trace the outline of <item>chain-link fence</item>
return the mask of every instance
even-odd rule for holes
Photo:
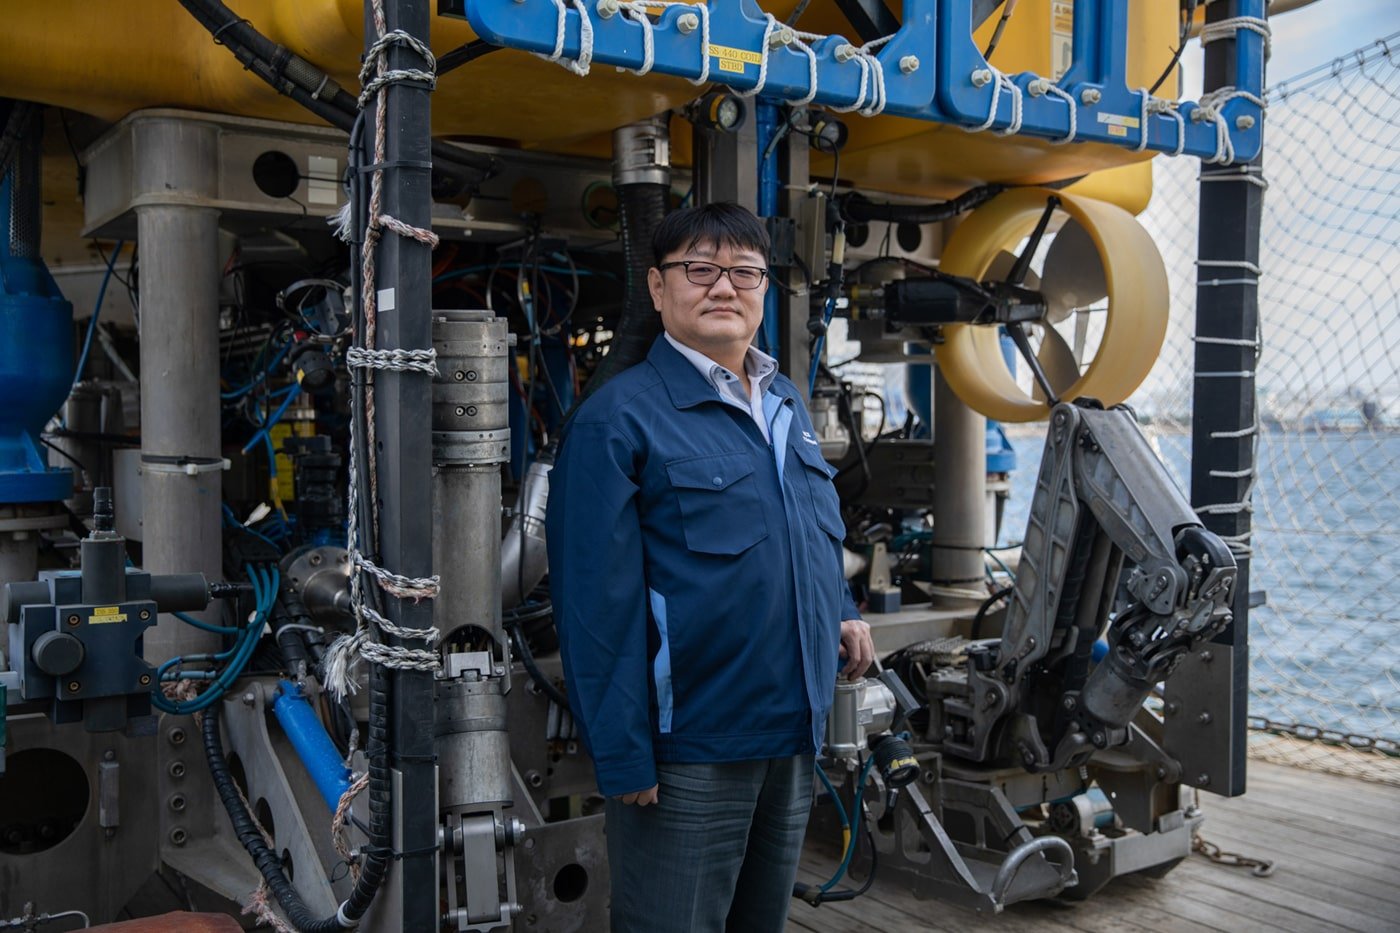
[[[1400,307],[1395,278],[1400,231],[1400,35],[1275,86],[1270,90],[1263,169],[1268,186],[1261,229],[1260,350],[1256,370],[1259,410],[1251,588],[1267,601],[1251,612],[1251,750],[1259,755],[1400,784],[1400,460]],[[1154,164],[1155,195],[1140,219],[1159,245],[1172,283],[1172,321],[1162,356],[1131,404],[1148,420],[1147,433],[1183,487],[1189,489],[1200,165],[1195,160],[1158,158]],[[1003,537],[1019,538],[1026,502],[1014,502]],[[1038,459],[1038,440],[1030,435],[1017,448]],[[1103,327],[1089,316],[1090,345]],[[1035,464],[1022,462],[1022,479]]]

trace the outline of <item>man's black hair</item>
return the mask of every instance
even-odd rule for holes
[[[678,251],[683,251],[702,243],[713,243],[717,246],[754,251],[764,257],[765,265],[770,251],[770,241],[765,225],[750,210],[731,202],[716,202],[701,206],[679,209],[668,214],[655,229],[652,240],[655,264],[660,264],[666,256]]]

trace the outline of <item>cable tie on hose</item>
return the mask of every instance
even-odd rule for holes
[[[242,24],[251,26],[252,24],[250,20],[246,18],[240,18],[226,23],[212,33],[212,40],[217,45],[224,45],[221,37],[224,32],[234,27]]]

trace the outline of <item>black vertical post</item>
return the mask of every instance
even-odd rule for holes
[[[1262,155],[1248,166],[1202,164],[1192,444],[1191,499],[1207,529],[1233,542],[1247,542],[1252,523],[1250,510],[1236,506],[1248,499],[1256,467],[1254,452],[1258,428],[1255,375],[1259,316],[1257,274],[1264,188],[1259,184]],[[1239,573],[1233,597],[1233,622],[1217,637],[1190,659],[1189,666],[1221,685],[1227,675],[1220,665],[1228,663],[1228,689],[1220,692],[1215,718],[1222,733],[1228,728],[1228,742],[1210,743],[1218,752],[1208,769],[1185,775],[1188,782],[1228,797],[1244,793],[1248,702],[1248,620],[1250,565],[1247,549],[1236,550]],[[1235,39],[1221,39],[1205,46],[1204,91],[1235,85]],[[1207,6],[1207,24],[1240,14],[1238,1]]]
[[[394,849],[403,855],[390,869],[388,908],[399,913],[387,919],[403,930],[435,930],[439,925],[437,838],[437,787],[433,737],[433,676],[430,672],[394,670],[391,677],[390,739],[393,792]],[[431,375],[419,372],[375,372],[380,567],[405,576],[423,578],[432,575],[431,494]],[[387,129],[381,212],[424,230],[431,226],[430,163],[430,91],[418,82],[390,83],[386,93]],[[377,349],[421,349],[431,347],[431,249],[425,243],[384,230],[376,251]],[[382,0],[387,32],[399,29],[427,44],[429,33],[429,0]],[[432,625],[432,601],[401,600],[385,594],[386,615],[401,627],[423,629]],[[393,43],[386,51],[388,69],[423,69],[427,66],[411,48]],[[363,165],[374,163],[374,106],[366,111]],[[366,0],[366,49],[377,38],[371,0]],[[407,647],[422,648],[423,642],[412,642]]]

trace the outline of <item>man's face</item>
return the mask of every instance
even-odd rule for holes
[[[736,347],[747,347],[762,322],[764,295],[768,285],[766,276],[758,288],[738,290],[726,273],[708,286],[694,284],[688,280],[684,266],[674,266],[664,270],[651,268],[648,279],[651,296],[666,331],[681,343],[696,349],[732,350]],[[765,257],[757,251],[702,242],[660,258],[662,264],[684,261],[711,263],[722,267],[745,266],[766,269]]]

